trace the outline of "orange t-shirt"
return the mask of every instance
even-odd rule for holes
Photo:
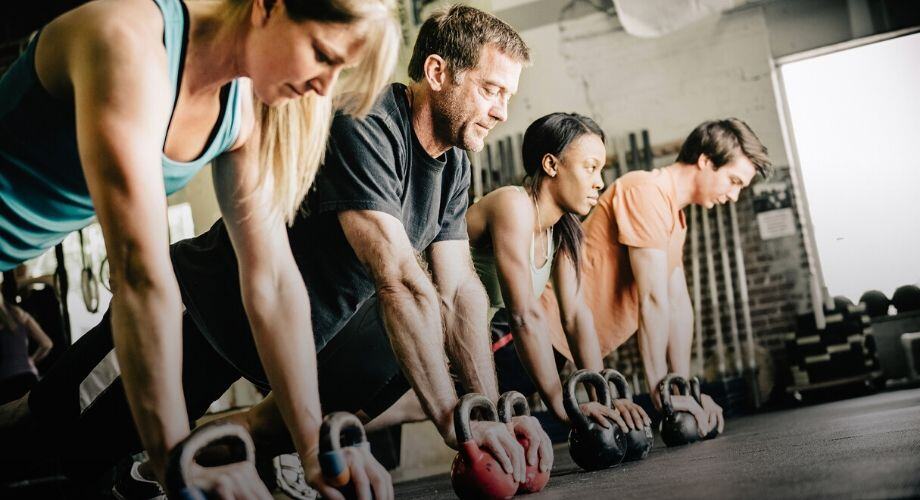
[[[624,342],[637,331],[639,311],[638,291],[629,261],[628,247],[661,249],[668,254],[668,276],[678,267],[682,266],[682,254],[687,228],[684,214],[677,204],[674,181],[669,171],[658,169],[651,171],[633,171],[621,177],[601,195],[598,204],[583,223],[585,238],[582,259],[581,284],[585,300],[592,311],[602,355],[606,355]],[[568,358],[572,359],[559,317],[558,305],[550,283],[540,298],[547,312],[550,326],[550,335],[553,346]]]

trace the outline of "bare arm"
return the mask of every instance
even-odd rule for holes
[[[454,435],[452,414],[457,398],[448,370],[444,350],[444,338],[436,290],[428,277],[417,262],[415,252],[401,223],[395,218],[382,212],[353,210],[341,212],[338,217],[346,237],[359,259],[369,271],[376,284],[382,318],[395,354],[409,382],[418,395],[424,411],[435,424],[447,443],[456,446],[456,439]]]
[[[638,341],[653,403],[658,404],[657,391],[658,382],[668,373],[667,354],[671,322],[670,313],[666,254],[663,250],[629,247],[628,251],[631,267],[637,283],[639,299],[639,312]]]
[[[468,389],[485,395],[495,402],[499,397],[487,322],[488,300],[486,293],[472,266],[468,240],[451,240],[434,243],[429,251],[433,281],[438,293],[446,342],[447,355],[459,372],[463,385]]]
[[[433,277],[440,297],[450,359],[457,365],[467,387],[475,392],[479,392],[494,400],[498,400],[498,389],[486,320],[488,308],[487,295],[472,266],[468,240],[454,240],[434,243],[430,251]],[[526,458],[528,465],[539,465],[541,471],[550,470],[553,460],[552,443],[536,419],[532,417],[518,416],[512,418],[510,431],[529,440]]]
[[[594,371],[599,371],[603,369],[603,359],[591,311],[585,300],[574,267],[567,255],[557,254],[553,271],[553,288],[559,305],[560,317],[570,350],[573,356],[576,366]]]
[[[269,193],[255,191],[260,169],[268,167],[258,163],[258,131],[240,148],[223,155],[214,163],[214,185],[221,211],[238,261],[242,298],[258,352],[275,397],[279,413],[305,466],[317,463],[319,429],[322,419],[318,389],[316,359],[308,296],[302,279],[291,252],[284,222],[280,217],[269,212]]]
[[[119,27],[108,23],[72,44],[69,50],[69,79],[73,95],[79,153],[88,186],[105,239],[114,296],[112,306],[113,337],[127,398],[139,433],[158,478],[162,481],[167,451],[189,432],[181,384],[181,299],[169,258],[166,207],[160,155],[172,103],[162,47],[145,40],[143,32],[133,31],[127,22]]]
[[[690,375],[690,363],[693,333],[693,311],[683,268],[676,268],[672,273],[669,279],[669,318],[670,322],[668,340],[668,361],[671,371],[686,377]]]
[[[382,318],[392,347],[404,374],[415,391],[425,413],[435,424],[447,444],[456,448],[457,444],[453,426],[453,409],[458,400],[447,367],[443,331],[437,290],[419,264],[402,224],[392,216],[381,212],[361,210],[339,212],[339,221],[350,244],[375,281]],[[525,461],[523,451],[505,426],[496,422],[476,421],[471,427],[473,437],[479,445],[492,451],[504,470],[520,481],[524,478]]]
[[[488,230],[490,234],[504,303],[509,315],[516,350],[524,366],[547,405],[560,420],[568,421],[562,402],[562,387],[553,354],[553,348],[547,333],[548,326],[542,306],[533,293],[530,251],[534,225],[534,211],[529,196],[516,192],[509,192],[500,199],[494,201],[488,216]]]

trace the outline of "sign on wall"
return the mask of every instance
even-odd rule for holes
[[[796,235],[795,213],[793,209],[791,196],[788,186],[785,182],[774,182],[772,183],[761,183],[753,185],[753,206],[757,221],[761,239],[765,240]]]

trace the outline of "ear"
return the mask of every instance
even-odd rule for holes
[[[543,170],[547,176],[552,177],[556,177],[558,170],[558,161],[554,155],[550,154],[546,154],[543,158],[541,164]]]
[[[435,54],[431,54],[426,59],[423,65],[423,74],[425,79],[433,91],[441,91],[448,78],[450,78],[447,62],[440,56]]]
[[[701,170],[706,169],[714,170],[714,166],[711,160],[705,153],[701,153],[698,158],[696,166]]]

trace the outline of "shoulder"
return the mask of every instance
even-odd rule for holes
[[[162,14],[154,2],[139,0],[102,0],[88,3],[63,15],[47,26],[48,31],[68,39],[73,47],[93,51],[94,55],[143,56],[155,51],[165,54],[162,38],[164,27]]]
[[[636,171],[630,172],[619,178],[611,188],[612,192],[610,196],[613,198],[634,198],[638,197],[650,200],[655,200],[660,199],[663,201],[667,201],[667,195],[666,182],[667,178],[663,171],[659,170],[649,172],[645,171]]]
[[[491,222],[515,222],[520,221],[529,225],[533,223],[534,213],[534,206],[530,195],[515,186],[505,186],[492,191],[476,204],[482,204],[481,208]]]

